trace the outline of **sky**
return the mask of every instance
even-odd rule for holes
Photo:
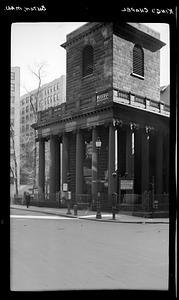
[[[41,23],[35,22],[37,23],[13,23],[11,29],[11,67],[20,66],[20,95],[25,94],[38,87],[38,79],[33,75],[31,70],[37,70],[39,65],[43,64],[42,84],[44,84],[54,80],[62,75],[66,75],[66,50],[59,45],[63,44],[66,40],[66,35],[72,31],[85,24],[87,22],[50,22],[46,23],[42,22]],[[160,34],[160,38],[166,45],[161,49],[160,70],[160,84],[161,86],[169,84],[170,77],[169,54],[170,56],[169,39],[169,25],[164,23],[142,23],[161,33]]]

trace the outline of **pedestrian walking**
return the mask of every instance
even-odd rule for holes
[[[27,209],[29,207],[30,201],[30,194],[28,193],[26,193],[26,203]]]

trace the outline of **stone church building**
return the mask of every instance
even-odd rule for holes
[[[170,107],[168,103],[160,102],[160,49],[165,45],[160,39],[160,34],[140,23],[127,23],[93,22],[86,24],[67,35],[66,41],[61,45],[66,53],[66,102],[56,107],[52,107],[47,110],[39,112],[37,123],[32,126],[38,131],[39,155],[39,172],[38,176],[39,196],[39,201],[45,203],[45,154],[45,142],[50,140],[50,186],[48,202],[52,205],[57,202],[57,194],[61,196],[66,189],[71,192],[71,205],[86,202],[94,207],[98,198],[102,209],[111,209],[114,193],[117,193],[117,205],[137,205],[145,202],[149,194],[153,195],[152,199],[158,201],[158,207],[168,199],[169,185],[169,125]]]

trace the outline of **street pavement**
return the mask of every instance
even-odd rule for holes
[[[33,211],[33,207],[25,208],[15,206],[11,211],[10,225],[11,267],[11,291],[38,291],[61,290],[99,290],[111,289],[168,290],[168,256],[169,234],[169,225],[165,223],[152,224],[135,222],[131,223],[127,222],[122,223],[117,221],[103,222],[100,219],[95,222],[90,222],[96,218],[89,214],[90,218],[83,218],[84,214],[75,218],[72,214],[67,217],[65,209],[64,214],[50,213],[50,209],[46,210]],[[106,217],[102,213],[102,220]]]
[[[71,214],[67,214],[67,208],[49,208],[45,207],[29,206],[28,208],[24,205],[11,205],[10,207],[13,209],[17,209],[26,210],[34,212],[41,212],[47,214],[51,214],[55,215],[64,216],[75,218],[92,220],[101,221],[115,222],[126,223],[153,223],[151,224],[158,223],[162,223],[169,224],[169,218],[148,218],[140,217],[129,215],[123,212],[122,213],[118,212],[115,216],[115,220],[113,220],[112,215],[112,213],[108,213],[104,212],[101,213],[102,217],[101,219],[96,219],[96,213],[95,211],[87,210],[78,210],[77,215],[76,217],[74,214],[74,210],[72,209],[70,210]]]

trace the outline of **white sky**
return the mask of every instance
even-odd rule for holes
[[[42,79],[42,84],[47,83],[63,75],[66,75],[66,50],[60,46],[60,45],[66,41],[66,35],[77,28],[86,23],[87,22],[59,22],[57,23],[53,22],[45,23],[13,23],[11,30],[11,66],[20,66],[20,96],[38,87],[38,82],[35,76],[31,73],[30,69],[37,69],[37,65],[43,63],[45,64],[44,71],[44,75]],[[168,45],[164,46],[161,50],[160,86],[169,84],[170,73],[169,70],[169,25],[162,23],[143,23],[146,25],[159,32],[160,34],[160,39]]]

